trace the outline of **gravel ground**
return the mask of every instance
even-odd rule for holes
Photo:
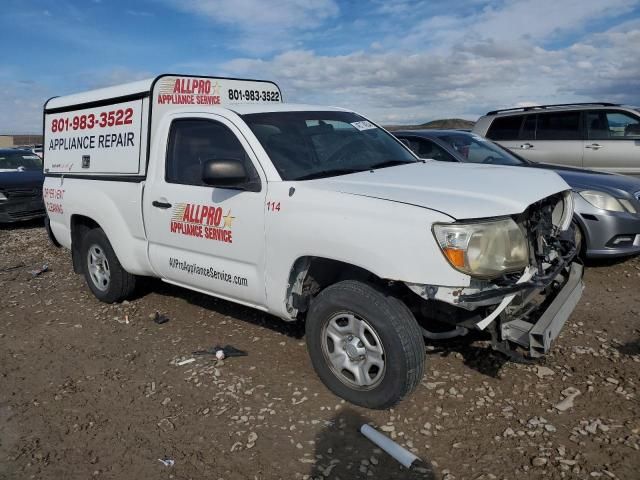
[[[396,478],[460,479],[597,478],[638,479],[640,468],[640,406],[638,396],[640,357],[640,260],[594,265],[587,269],[585,294],[550,355],[541,365],[517,365],[490,351],[481,336],[428,345],[427,372],[416,392],[391,411],[371,411],[351,406],[330,393],[315,376],[306,353],[302,328],[255,311],[155,281],[148,281],[133,300],[117,305],[100,304],[90,293],[82,277],[72,273],[69,253],[49,246],[44,230],[34,223],[0,229],[0,478],[20,479],[133,478],[215,479]],[[371,423],[419,456],[427,467],[410,473],[362,437],[357,430],[362,423]],[[248,356],[217,361],[210,356],[196,357],[195,362],[179,366],[193,351],[227,343],[248,352]],[[169,317],[169,322],[159,326],[149,318],[157,311]],[[35,277],[29,272],[47,263],[49,270]],[[174,466],[166,466],[158,459],[173,459]]]

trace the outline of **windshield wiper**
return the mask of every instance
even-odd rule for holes
[[[358,169],[352,168],[340,168],[338,169],[331,169],[314,172],[296,178],[296,180],[308,180],[328,177],[335,176],[344,175],[352,173],[356,173],[368,170],[371,168]]]
[[[369,169],[373,169],[382,168],[398,165],[415,163],[419,163],[418,161],[396,160],[388,160],[383,162],[376,164],[370,166]]]

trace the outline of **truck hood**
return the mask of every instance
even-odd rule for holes
[[[414,205],[441,212],[457,220],[511,215],[521,213],[531,204],[546,197],[570,188],[562,178],[552,171],[528,169],[513,167],[427,161],[332,177],[301,182],[310,187],[347,194],[357,195]]]

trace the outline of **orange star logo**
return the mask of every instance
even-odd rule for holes
[[[224,219],[224,224],[223,228],[230,228],[232,227],[232,223],[235,218],[236,217],[231,216],[231,214],[230,209],[227,214],[223,217]]]

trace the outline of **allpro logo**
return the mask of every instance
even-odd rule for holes
[[[231,214],[230,209],[225,216],[223,210],[219,206],[185,203],[177,203],[174,208],[170,224],[170,229],[171,233],[217,241],[228,243],[233,243],[232,232],[233,221],[236,219]]]

